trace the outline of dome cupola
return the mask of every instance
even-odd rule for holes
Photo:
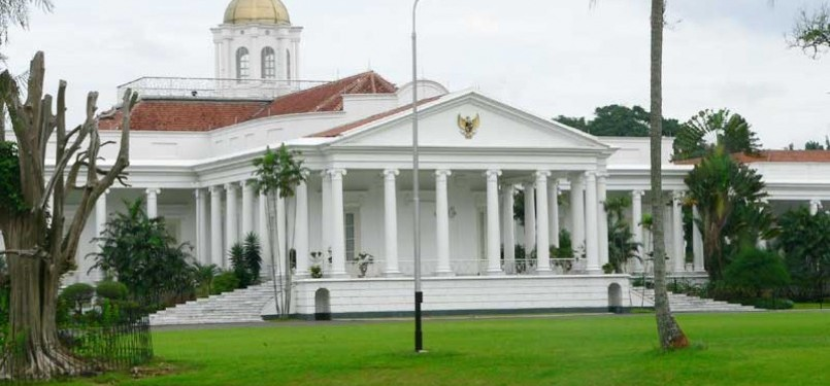
[[[287,9],[281,0],[232,0],[225,11],[224,20],[225,24],[260,24],[291,25],[290,18]]]

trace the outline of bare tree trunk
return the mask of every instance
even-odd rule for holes
[[[8,260],[11,283],[10,316],[10,336],[14,337],[13,349],[0,359],[0,378],[47,379],[54,376],[75,375],[83,368],[81,359],[73,357],[59,342],[56,322],[57,296],[62,274],[76,267],[75,257],[82,232],[98,198],[116,181],[123,181],[124,171],[129,164],[129,135],[130,111],[136,99],[129,91],[122,102],[122,133],[119,153],[111,169],[105,172],[98,167],[99,152],[102,145],[98,132],[96,113],[97,93],[90,93],[87,100],[86,121],[70,132],[66,132],[65,111],[65,82],[60,82],[57,100],[57,116],[52,113],[52,96],[42,94],[45,75],[44,55],[38,52],[32,61],[29,75],[27,99],[24,103],[14,78],[6,71],[0,74],[0,97],[12,120],[11,127],[17,140],[20,175],[20,197],[25,209],[10,204],[12,199],[4,196],[0,212],[0,229],[4,235],[6,250],[2,252]],[[79,192],[80,200],[76,211],[65,232],[64,204],[67,196]],[[54,172],[47,180],[45,171],[47,144],[55,133],[56,145]],[[84,173],[83,181],[78,185],[78,177]]]
[[[668,298],[666,282],[665,239],[663,224],[663,214],[664,204],[662,188],[662,63],[665,0],[652,0],[651,32],[651,179],[653,228],[655,293],[655,306],[657,327],[660,342],[662,349],[674,349],[687,347],[690,343],[671,313]]]

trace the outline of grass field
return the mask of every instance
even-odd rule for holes
[[[696,347],[688,350],[666,354],[657,351],[653,315],[554,317],[550,318],[428,321],[425,325],[426,345],[430,353],[417,355],[411,352],[412,328],[409,322],[385,322],[283,325],[277,324],[262,328],[168,331],[154,333],[158,369],[172,368],[172,374],[133,380],[119,374],[73,384],[81,385],[223,385],[661,385],[830,385],[830,312],[806,312],[680,315],[678,319]]]

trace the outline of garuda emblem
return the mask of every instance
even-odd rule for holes
[[[475,118],[467,117],[462,117],[459,113],[458,118],[458,126],[461,132],[465,137],[467,139],[472,139],[476,133],[480,125],[480,117],[478,113]]]

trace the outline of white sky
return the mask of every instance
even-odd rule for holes
[[[648,106],[649,0],[598,0],[598,7],[589,9],[589,0],[422,0],[419,14],[420,64],[423,76],[440,81],[453,90],[475,86],[485,94],[542,115],[591,116],[595,107],[615,103]],[[781,148],[792,142],[800,147],[809,139],[821,140],[830,133],[830,57],[813,61],[799,50],[788,48],[785,39],[800,8],[816,8],[823,0],[778,0],[773,8],[764,0],[669,0],[665,53],[665,115],[684,121],[700,109],[726,107],[747,117],[767,148]],[[86,90],[101,91],[101,110],[115,103],[115,86],[142,76],[213,77],[213,45],[209,28],[220,23],[228,0],[54,0],[57,8],[50,14],[34,11],[30,31],[12,30],[10,43],[2,48],[13,70],[23,71],[36,50],[46,51],[48,83],[54,93],[59,78],[69,80],[72,117],[79,121]],[[409,39],[411,0],[285,0],[294,24],[305,27],[301,51],[303,79],[328,80],[372,69],[399,85],[406,83],[411,76]]]

